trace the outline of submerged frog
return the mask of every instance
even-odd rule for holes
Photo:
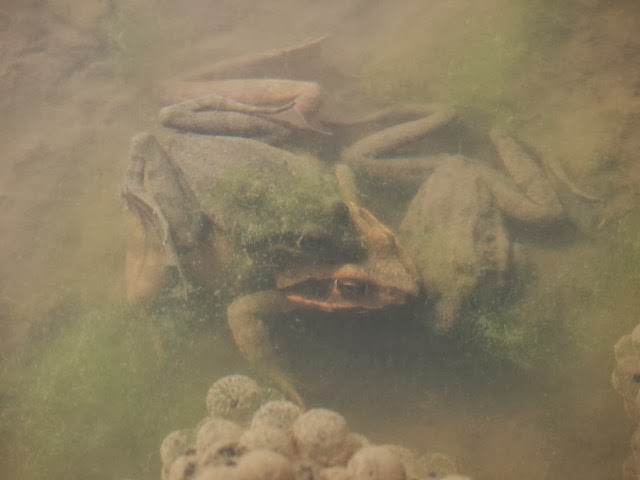
[[[306,120],[319,92],[315,84],[285,80],[237,80],[206,82],[208,94],[165,107],[159,115],[164,125],[185,133],[167,132],[158,137],[145,133],[134,136],[124,194],[129,212],[126,280],[128,297],[133,302],[143,302],[171,291],[186,297],[199,288],[208,292],[227,287],[235,297],[226,309],[228,322],[239,351],[255,366],[260,368],[294,399],[300,399],[281,369],[264,322],[297,308],[311,308],[329,312],[374,310],[403,303],[418,292],[417,273],[410,259],[399,246],[393,233],[352,200],[353,183],[348,171],[339,168],[335,177],[320,160],[306,153],[293,153],[247,137],[274,138],[293,130],[320,131]],[[296,48],[264,54],[273,61],[311,49],[316,43],[311,42]],[[251,64],[263,62],[263,56],[232,62],[232,69],[246,70]],[[195,82],[196,90],[204,88],[202,82]]]
[[[425,179],[409,204],[399,227],[398,238],[416,264],[425,293],[435,304],[435,330],[442,333],[450,330],[455,323],[462,303],[480,283],[488,279],[499,282],[512,267],[513,259],[512,244],[505,223],[505,216],[524,222],[539,224],[561,221],[565,215],[564,209],[550,181],[541,168],[514,139],[498,128],[492,129],[490,136],[507,175],[477,160],[458,155],[443,154],[427,157],[381,159],[390,151],[424,136],[451,121],[455,113],[442,105],[393,111],[387,114],[404,114],[418,118],[394,125],[362,139],[344,152],[343,161],[357,170],[364,170],[367,174],[385,178],[396,177],[415,183],[416,178]],[[558,175],[575,193],[590,201],[595,199],[581,192],[558,173]]]

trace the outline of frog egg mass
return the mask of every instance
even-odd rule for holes
[[[162,480],[432,480],[470,480],[456,474],[455,463],[445,455],[437,453],[416,457],[409,449],[396,445],[376,445],[369,442],[365,436],[350,431],[347,420],[337,412],[323,408],[315,408],[304,411],[296,404],[283,400],[274,400],[279,394],[260,386],[251,378],[241,375],[230,375],[217,380],[207,392],[206,402],[209,415],[192,430],[180,430],[170,433],[161,444]],[[434,468],[432,458],[445,459],[436,463],[447,468]]]

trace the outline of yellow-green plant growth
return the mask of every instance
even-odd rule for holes
[[[11,363],[12,375],[22,379],[6,387],[0,420],[2,463],[12,466],[18,479],[45,479],[92,478],[101,479],[138,477],[144,470],[155,472],[158,464],[157,451],[162,438],[171,430],[194,421],[202,415],[202,393],[211,381],[224,372],[231,354],[226,347],[228,341],[217,342],[210,323],[200,323],[198,314],[174,308],[153,316],[125,307],[107,307],[90,312],[59,311],[38,344],[17,361]]]

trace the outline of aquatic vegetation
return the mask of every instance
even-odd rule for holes
[[[176,19],[158,14],[159,5],[151,3],[132,2],[113,9],[102,19],[100,32],[105,41],[106,46],[114,63],[117,80],[132,85],[145,88],[138,93],[142,95],[152,92],[154,86],[157,82],[156,76],[167,56],[166,52],[172,51],[179,43],[187,41],[184,36],[190,31],[182,25],[177,25]],[[149,20],[151,15],[154,19],[153,23]]]
[[[559,344],[553,342],[554,337],[562,327],[561,319],[550,319],[545,317],[553,312],[547,307],[534,307],[535,302],[527,299],[509,306],[504,307],[500,310],[494,309],[485,311],[476,316],[472,312],[469,332],[468,345],[483,352],[487,359],[508,362],[521,369],[541,371],[553,356]],[[549,320],[556,320],[555,325]]]
[[[207,324],[200,323],[200,314],[177,309],[167,309],[153,317],[136,310],[122,307],[107,307],[89,312],[59,311],[38,344],[12,365],[23,380],[12,382],[4,397],[3,414],[0,418],[3,455],[12,455],[2,461],[7,465],[12,465],[18,478],[82,478],[111,478],[115,475],[128,477],[144,470],[155,469],[155,449],[165,431],[193,418],[202,408],[198,393],[210,382],[211,376],[229,366],[232,353]]]
[[[636,210],[617,221],[615,225],[594,238],[584,239],[568,249],[562,246],[564,258],[559,262],[553,251],[536,251],[531,253],[538,263],[534,273],[526,276],[514,294],[510,294],[501,302],[476,310],[473,305],[469,308],[467,326],[462,334],[470,346],[486,354],[487,358],[504,359],[526,370],[537,372],[539,377],[567,381],[587,369],[593,374],[604,378],[607,374],[613,345],[624,329],[631,329],[637,322],[637,310],[640,306],[637,296],[637,287],[640,274],[640,212]]]
[[[524,19],[526,6],[511,3],[499,12],[478,13],[461,17],[459,23],[438,48],[439,54],[434,57],[434,40],[432,32],[426,32],[421,39],[412,38],[411,48],[403,51],[396,46],[392,57],[387,57],[384,50],[372,53],[364,65],[363,83],[366,90],[375,98],[385,101],[430,102],[446,102],[455,107],[464,117],[484,120],[485,125],[509,118],[512,114],[510,89],[514,74],[525,57],[528,47],[525,34]],[[401,57],[398,52],[405,53]]]
[[[579,17],[587,11],[597,11],[599,1],[582,1],[554,2],[540,0],[536,1],[504,2],[497,8],[456,10],[454,5],[447,13],[422,2],[407,8],[408,14],[404,23],[379,25],[376,31],[385,41],[384,45],[370,41],[372,50],[368,51],[362,62],[362,86],[372,97],[383,103],[396,102],[445,102],[454,107],[467,122],[485,127],[495,123],[520,122],[530,113],[521,104],[524,98],[539,88],[536,76],[527,72],[528,67],[548,69],[548,55],[570,39]],[[431,19],[439,16],[447,19],[447,32],[440,31],[442,26]],[[424,24],[422,30],[414,24]]]
[[[162,46],[162,39],[157,28],[150,25],[141,12],[130,9],[116,9],[103,20],[103,33],[115,62],[117,72],[122,80],[129,82],[137,83],[149,76],[150,62],[155,59],[155,55],[150,54]]]
[[[237,207],[232,210],[235,221],[241,228],[242,242],[247,245],[255,245],[266,241],[281,242],[293,233],[299,234],[298,241],[302,236],[330,241],[340,239],[342,248],[347,245],[357,245],[358,239],[348,222],[336,221],[341,199],[333,173],[319,169],[317,160],[303,153],[299,162],[288,165],[288,174],[275,175],[270,171],[259,172],[255,175],[247,175],[243,165],[229,172],[228,177],[220,189],[208,192],[202,202],[205,209],[210,205],[223,204]],[[346,209],[343,217],[347,219]]]
[[[446,63],[436,66],[440,74],[439,82],[441,86],[443,99],[454,105],[466,116],[487,119],[489,124],[508,119],[512,114],[510,103],[510,89],[514,74],[527,53],[527,46],[523,33],[522,8],[512,6],[499,16],[471,19],[463,37],[455,47],[451,47],[450,55],[445,55]]]

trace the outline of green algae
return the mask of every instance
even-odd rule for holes
[[[272,275],[275,269],[295,263],[315,264],[360,259],[363,254],[360,236],[351,221],[346,207],[339,194],[335,177],[324,170],[316,159],[299,157],[296,162],[288,162],[285,171],[270,171],[265,164],[261,170],[248,175],[243,167],[229,173],[220,187],[210,192],[209,197],[202,200],[205,210],[208,204],[225,205],[226,215],[234,220],[222,233],[236,246],[236,257],[244,267],[246,275]],[[237,276],[232,273],[229,278]]]
[[[557,319],[553,310],[549,305],[540,304],[539,299],[534,300],[529,296],[510,305],[497,309],[486,309],[472,316],[471,324],[467,332],[468,336],[466,343],[481,352],[485,358],[495,361],[505,362],[523,370],[530,371],[534,370],[541,371],[548,363],[560,346],[554,339],[561,339],[562,322]]]
[[[613,346],[619,337],[637,324],[637,312],[640,305],[637,296],[640,277],[640,211],[636,209],[617,220],[604,231],[593,238],[576,240],[574,245],[562,247],[562,253],[547,251],[532,252],[541,263],[534,274],[523,276],[521,286],[497,303],[468,311],[468,322],[461,332],[468,344],[490,357],[507,361],[527,370],[534,370],[553,378],[561,378],[574,374],[586,365],[606,376]],[[562,255],[562,261],[558,261],[557,255]]]
[[[526,8],[520,3],[507,6],[499,12],[471,16],[461,19],[461,23],[450,32],[450,38],[439,47],[440,54],[434,57],[421,52],[431,52],[433,39],[428,32],[407,51],[414,57],[387,58],[380,60],[374,57],[364,67],[365,74],[364,87],[373,97],[383,101],[396,101],[429,103],[435,101],[447,103],[455,107],[459,113],[469,119],[479,119],[489,123],[510,118],[513,114],[509,93],[514,74],[522,63],[528,51],[526,29],[524,23]]]
[[[148,476],[157,478],[157,449],[163,437],[170,431],[201,417],[203,412],[202,393],[217,376],[229,367],[233,354],[227,347],[232,342],[222,341],[209,324],[201,322],[201,313],[173,308],[151,315],[125,307],[107,307],[87,312],[70,310],[57,312],[40,341],[4,372],[7,390],[3,392],[3,409],[0,418],[4,464],[13,466],[16,478],[93,478],[136,477],[146,471]],[[20,379],[11,379],[10,373],[20,372]]]
[[[283,172],[252,172],[249,176],[243,168],[230,172],[220,190],[211,192],[212,198],[203,200],[203,204],[222,202],[233,209],[242,244],[247,245],[258,243],[267,238],[280,237],[292,234],[301,236],[306,235],[321,237],[344,238],[348,242],[354,240],[354,232],[346,215],[340,213],[339,206],[341,201],[334,176],[312,167],[318,162],[313,160],[308,162],[290,163]]]
[[[581,1],[555,2],[540,0],[532,2],[506,2],[498,8],[473,10],[464,15],[445,32],[438,32],[437,25],[424,29],[422,35],[416,36],[413,30],[409,32],[391,30],[388,35],[395,36],[393,52],[384,45],[378,45],[376,51],[367,52],[362,67],[362,88],[379,103],[446,103],[454,107],[462,118],[471,124],[476,123],[487,129],[491,124],[520,122],[528,113],[521,104],[523,89],[530,93],[538,88],[536,76],[527,72],[530,65],[548,66],[545,57],[571,39],[577,17],[589,9],[596,11],[599,2]],[[422,18],[428,25],[430,12],[426,5],[418,10],[408,21],[416,23]]]
[[[101,21],[101,31],[112,59],[114,60],[117,76],[126,83],[139,84],[149,82],[155,68],[155,63],[163,50],[167,50],[170,46],[170,36],[166,34],[167,22],[158,18],[161,25],[149,24],[148,19],[149,12],[139,6],[126,6],[128,7],[115,9]]]
[[[509,96],[510,84],[527,51],[527,46],[523,30],[523,13],[519,7],[511,6],[498,15],[487,17],[478,17],[471,19],[464,34],[457,44],[451,46],[450,55],[442,56],[447,62],[436,66],[440,74],[439,82],[442,88],[442,98],[457,108],[461,114],[472,118],[479,117],[488,119],[488,123],[507,120],[512,114]]]

